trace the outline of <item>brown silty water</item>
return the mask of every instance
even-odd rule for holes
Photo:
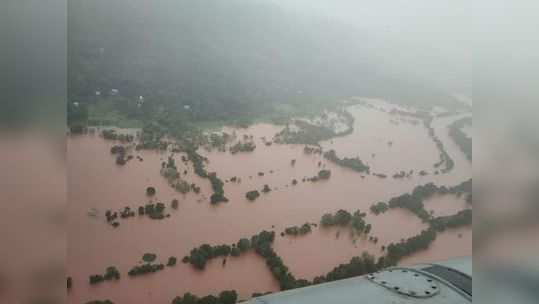
[[[372,204],[411,191],[414,187],[431,181],[439,185],[455,185],[471,177],[471,164],[447,135],[447,126],[461,116],[437,119],[432,124],[456,165],[450,174],[418,176],[417,172],[422,169],[432,170],[432,165],[438,161],[439,153],[423,125],[406,122],[392,123],[393,116],[377,109],[354,106],[349,109],[356,119],[354,134],[321,143],[324,150],[335,149],[340,157],[354,157],[358,155],[372,168],[372,172],[388,174],[387,179],[362,174],[337,166],[318,155],[305,155],[302,145],[264,145],[260,137],[270,139],[283,127],[267,124],[257,124],[245,129],[236,129],[237,136],[252,135],[258,147],[253,152],[239,153],[198,151],[209,159],[208,171],[215,171],[224,182],[234,176],[242,178],[240,183],[227,182],[224,187],[229,203],[213,206],[208,203],[211,189],[208,181],[195,175],[190,164],[181,163],[181,154],[174,154],[179,171],[189,170],[185,178],[201,187],[201,194],[180,194],[170,187],[160,174],[161,162],[169,156],[167,152],[138,151],[132,153],[143,158],[142,162],[134,158],[122,167],[116,165],[109,149],[114,143],[95,135],[73,136],[68,139],[68,170],[69,225],[68,272],[75,284],[68,296],[69,303],[81,303],[89,300],[108,298],[118,303],[169,303],[177,295],[189,292],[199,295],[214,294],[226,289],[236,289],[243,299],[255,292],[277,291],[279,287],[261,258],[252,253],[229,259],[223,268],[222,259],[213,259],[202,273],[180,262],[182,257],[201,244],[233,244],[243,237],[249,237],[265,229],[277,231],[274,248],[297,278],[311,279],[365,251],[378,256],[382,254],[381,246],[415,235],[428,226],[406,210],[391,210],[377,217],[368,212]],[[367,211],[367,221],[373,225],[371,234],[380,240],[375,244],[364,237],[353,240],[348,229],[313,229],[313,233],[300,237],[284,237],[278,236],[286,227],[319,222],[321,215],[340,209]],[[178,210],[167,209],[170,217],[159,221],[136,217],[121,221],[121,225],[115,229],[106,223],[104,215],[106,209],[134,208],[147,202],[145,188],[152,185],[158,190],[154,200],[169,204],[176,197],[180,202]],[[449,231],[440,235],[431,248],[408,259],[438,260],[471,253],[471,229],[461,229],[456,232]],[[165,263],[169,256],[178,257],[178,263],[175,267],[141,277],[129,278],[126,273],[147,252],[157,253],[159,261]],[[434,210],[436,215],[453,214],[466,207],[464,202],[452,197],[437,197],[426,202],[427,210]],[[123,276],[119,282],[105,282],[97,286],[88,285],[88,275],[104,273],[106,266],[117,266]],[[331,170],[331,179],[314,183],[302,182],[302,178],[316,175],[322,167]],[[246,191],[262,189],[267,184],[272,190],[251,203],[245,197]],[[396,180],[391,177],[396,171],[416,169],[414,177]],[[299,182],[295,187],[291,183],[293,178]],[[379,108],[390,106],[379,102]],[[293,167],[291,159],[297,160]],[[91,209],[95,217],[88,214]]]

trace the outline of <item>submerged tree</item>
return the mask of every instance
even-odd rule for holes
[[[323,169],[325,170],[320,170],[318,173],[318,177],[319,179],[323,179],[325,180],[329,179],[331,175],[331,171],[329,170],[327,170]]]
[[[259,191],[255,190],[253,190],[246,193],[246,198],[251,201],[253,201],[257,199],[260,195]]]
[[[151,187],[147,187],[146,192],[147,196],[154,196],[156,194],[156,190],[155,188],[150,186]]]

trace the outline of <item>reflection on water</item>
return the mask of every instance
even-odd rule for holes
[[[301,145],[265,145],[260,137],[271,139],[282,127],[266,124],[258,124],[245,129],[234,130],[239,138],[245,134],[252,135],[258,147],[253,152],[232,154],[228,152],[198,151],[209,159],[208,172],[216,171],[223,182],[235,176],[242,179],[239,183],[225,182],[224,190],[230,202],[213,207],[207,200],[212,191],[208,181],[195,175],[190,164],[183,164],[180,153],[174,156],[180,173],[187,169],[187,181],[201,186],[201,193],[180,194],[170,187],[159,172],[162,163],[170,155],[164,152],[140,151],[128,152],[142,157],[143,161],[134,158],[122,167],[116,165],[110,151],[113,144],[96,135],[72,136],[68,141],[70,247],[68,251],[68,275],[73,276],[74,286],[68,297],[72,304],[98,298],[109,298],[120,303],[146,302],[167,303],[177,295],[187,292],[203,295],[235,288],[243,299],[255,292],[273,291],[279,289],[263,261],[252,252],[238,258],[229,258],[224,268],[221,259],[211,261],[204,272],[198,272],[182,263],[158,273],[132,279],[127,277],[126,272],[138,262],[145,252],[154,252],[163,263],[171,255],[181,260],[193,248],[205,243],[212,244],[234,243],[243,237],[249,237],[264,229],[278,232],[274,248],[297,277],[311,279],[366,251],[378,256],[382,253],[381,246],[415,235],[428,226],[406,210],[392,210],[376,217],[368,212],[370,205],[410,191],[416,186],[428,182],[453,186],[471,177],[471,165],[447,134],[447,126],[461,116],[440,118],[433,122],[433,126],[455,163],[455,169],[450,174],[419,176],[415,174],[411,178],[393,179],[391,175],[400,170],[431,168],[438,159],[438,151],[421,123],[415,124],[405,121],[395,122],[395,118],[387,113],[388,105],[380,103],[377,110],[355,105],[349,109],[356,119],[354,133],[322,143],[324,149],[334,149],[341,155],[350,157],[359,155],[375,172],[389,175],[386,180],[370,175],[365,176],[329,162],[319,155],[305,155]],[[372,235],[379,238],[377,245],[366,239],[351,240],[348,230],[342,228],[337,237],[337,229],[314,229],[311,234],[296,238],[279,236],[286,227],[319,221],[322,214],[339,209],[367,211],[367,222],[373,224]],[[175,198],[180,201],[178,210],[166,208],[171,217],[158,221],[139,216],[123,220],[117,229],[106,224],[104,214],[107,209],[134,208],[148,202],[145,191],[149,185],[158,189],[154,200],[168,205]],[[461,229],[457,232],[449,231],[441,234],[429,250],[410,257],[406,261],[438,260],[471,253],[471,229]],[[434,210],[436,215],[450,215],[465,207],[459,199],[448,197],[437,197],[426,202],[427,210]],[[88,285],[88,275],[104,272],[105,268],[112,265],[118,267],[124,277],[119,282],[106,282],[97,286]],[[322,167],[331,170],[331,179],[316,183],[302,182],[302,178],[314,176]],[[260,190],[267,184],[274,190],[249,203],[244,194],[251,190]],[[292,186],[293,178],[300,182]]]

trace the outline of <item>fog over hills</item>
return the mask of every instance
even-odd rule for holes
[[[347,97],[355,95],[384,97],[398,102],[427,104],[452,102],[450,94],[468,88],[466,69],[456,68],[450,71],[436,64],[445,60],[428,58],[426,49],[415,54],[422,47],[418,44],[406,49],[406,37],[399,36],[397,32],[382,34],[365,25],[349,22],[352,11],[348,12],[349,18],[321,17],[315,4],[304,10],[299,2],[230,0],[226,1],[188,1],[184,0],[152,2],[137,0],[95,1],[70,1],[69,12],[69,98],[85,101],[98,90],[107,91],[116,87],[126,97],[142,95],[172,107],[190,105],[198,119],[214,119],[272,109],[274,105]],[[429,82],[433,75],[441,76]],[[394,51],[402,46],[402,52]]]

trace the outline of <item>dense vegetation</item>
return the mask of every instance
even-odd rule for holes
[[[256,148],[256,144],[255,146],[254,142],[239,142],[229,148],[230,153],[235,154],[239,152],[251,152],[255,150]]]
[[[115,140],[119,141],[123,143],[129,143],[133,142],[134,138],[134,136],[130,134],[121,133],[117,133],[116,130],[110,129],[106,129],[102,131],[102,135],[104,139],[109,140]]]
[[[288,126],[275,136],[275,140],[277,143],[294,144],[318,145],[320,141],[331,139],[337,135],[333,130],[327,127],[323,126],[316,125],[305,121],[300,120],[296,120],[295,125],[299,130],[293,130]]]
[[[195,184],[190,184],[186,181],[181,178],[175,160],[173,156],[169,156],[167,162],[162,162],[160,173],[162,176],[166,178],[170,186],[180,193],[185,194],[192,190],[196,192],[200,191]]]
[[[344,136],[352,133],[353,131],[354,118],[350,113],[343,109],[334,109],[342,122],[347,126],[346,130],[338,132],[333,129],[335,128],[323,123],[317,124],[302,120],[297,119],[293,121],[293,129],[287,124],[285,128],[282,131],[275,135],[275,140],[277,143],[294,144],[301,144],[318,146],[321,141],[328,140],[335,137]],[[325,113],[321,116],[323,120],[327,120],[327,116]]]
[[[340,166],[349,168],[357,172],[361,173],[366,172],[368,175],[370,172],[370,167],[363,163],[361,159],[359,157],[353,158],[339,158],[336,153],[334,149],[324,153],[324,157],[329,160]]]

